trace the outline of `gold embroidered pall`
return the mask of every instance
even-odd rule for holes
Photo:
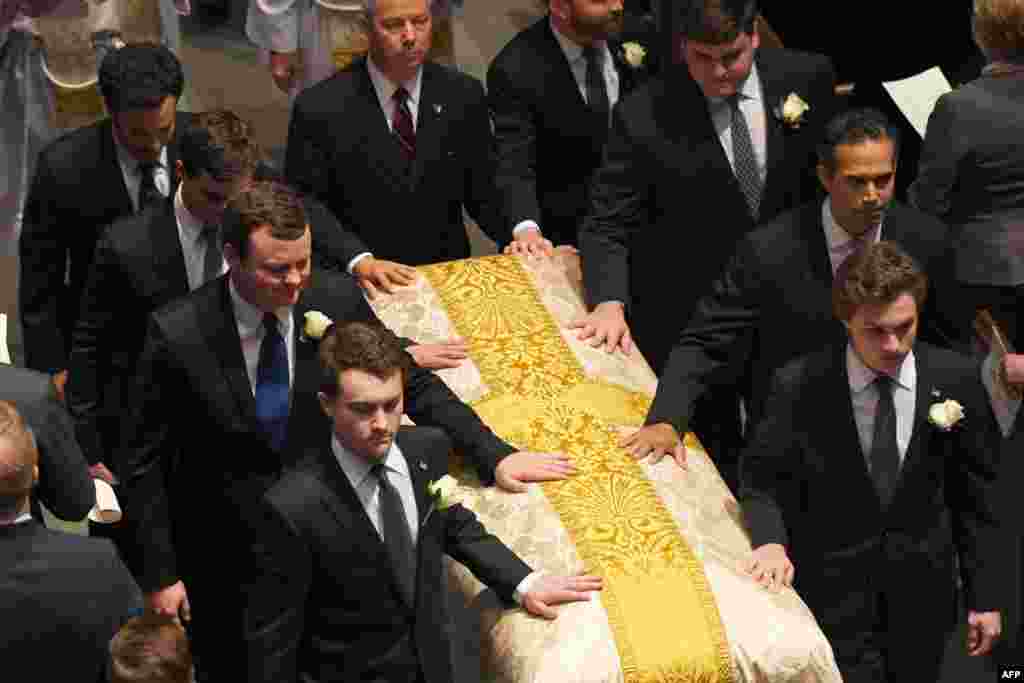
[[[512,256],[485,257],[420,267],[421,279],[411,287],[371,302],[381,319],[398,334],[428,344],[461,336],[469,345],[469,362],[437,373],[500,436],[520,450],[569,453],[578,471],[573,478],[534,486],[519,495],[480,485],[472,469],[456,458],[451,471],[459,481],[458,500],[536,570],[562,574],[586,571],[605,577],[604,589],[589,601],[562,605],[555,621],[538,619],[498,603],[465,568],[452,561],[447,574],[463,600],[450,601],[457,632],[456,650],[479,651],[482,679],[511,683],[840,683],[831,650],[806,607],[793,592],[767,593],[746,576],[742,566],[751,553],[736,504],[694,436],[686,435],[687,471],[668,458],[658,464],[636,461],[619,444],[623,430],[642,426],[656,386],[656,378],[639,356],[610,355],[577,340],[567,325],[584,311],[572,255],[560,254],[553,260],[522,261]]]

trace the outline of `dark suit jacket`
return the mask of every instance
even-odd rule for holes
[[[122,564],[110,542],[49,530],[33,521],[11,526],[0,526],[0,640],[3,644],[4,662],[16,679],[20,672],[31,672],[31,678],[41,681],[100,683],[107,680],[106,673],[110,640],[127,619],[142,612],[142,600],[138,588]]]
[[[139,381],[118,466],[127,485],[127,511],[138,521],[140,546],[146,551],[139,583],[146,592],[169,585],[180,578],[197,584],[223,579],[230,586],[236,583],[235,565],[228,560],[218,569],[205,561],[211,544],[218,544],[231,558],[232,539],[223,537],[245,508],[251,506],[313,434],[329,429],[316,397],[321,376],[315,343],[300,339],[304,312],[318,310],[337,322],[364,321],[379,323],[352,277],[314,270],[311,284],[294,309],[296,342],[290,418],[286,442],[280,454],[271,449],[255,418],[255,399],[246,371],[226,276],[215,280],[152,314],[139,366]],[[433,373],[414,366],[406,380],[406,411],[416,423],[444,427],[460,450],[476,461],[483,479],[492,480],[497,461],[514,450],[495,436]],[[221,521],[216,527],[208,524],[212,517]]]
[[[607,127],[588,125],[594,121],[563,51],[550,25],[550,18],[545,16],[515,36],[496,56],[487,72],[488,100],[493,119],[498,152],[496,180],[506,230],[510,233],[517,224],[528,219],[536,221],[547,238],[558,244],[577,244],[579,225],[589,205],[589,187],[592,175],[599,165],[608,133]],[[646,68],[634,69],[623,60],[621,44],[610,42],[609,47],[619,75],[619,99],[623,99],[646,73]]]
[[[671,422],[681,434],[687,430],[695,402],[711,386],[730,386],[745,397],[749,424],[756,423],[762,413],[773,373],[791,360],[830,343],[846,340],[845,327],[833,316],[831,299],[833,276],[822,220],[822,202],[814,201],[786,214],[742,237],[727,267],[697,304],[696,311],[673,348],[647,418],[647,423]],[[950,346],[950,330],[935,306],[949,278],[946,257],[946,227],[932,217],[894,203],[886,214],[881,237],[896,242],[922,265],[932,284],[921,325],[921,339],[943,346]]]
[[[296,99],[291,116],[285,162],[285,177],[299,189],[320,199],[346,228],[354,232],[376,257],[417,265],[469,257],[470,251],[462,214],[463,207],[493,239],[502,244],[511,238],[500,226],[494,207],[494,148],[484,91],[478,80],[430,61],[424,65],[416,133],[416,158],[410,168],[396,139],[390,132],[364,60],[358,62],[304,92]]]
[[[33,430],[38,450],[39,481],[32,500],[32,514],[41,523],[43,519],[38,503],[42,502],[55,516],[68,521],[78,521],[84,518],[95,503],[95,489],[84,457],[75,438],[73,422],[57,398],[50,376],[36,371],[0,364],[0,400],[13,402],[28,426]]]
[[[951,227],[951,241],[955,254],[957,279],[963,282],[1007,286],[1024,284],[1024,148],[1007,141],[1018,141],[1024,133],[1024,123],[1019,115],[1024,103],[1024,77],[1018,75],[986,75],[940,97],[929,119],[921,156],[919,176],[911,187],[910,198],[917,207],[944,220]],[[973,312],[967,311],[964,318],[971,320]]]
[[[450,443],[439,430],[400,429],[397,440],[412,477],[420,522],[416,551],[418,565],[415,604],[408,604],[400,591],[387,550],[330,447],[329,437],[311,451],[311,459],[282,478],[265,496],[262,516],[253,528],[253,577],[248,590],[246,622],[250,680],[271,683],[347,681],[373,681],[377,683],[407,683],[422,673],[424,683],[449,683],[452,679],[449,643],[446,636],[445,595],[442,554],[450,554],[509,602],[518,584],[531,570],[460,505],[435,511],[427,494],[427,484],[447,474]]]
[[[669,350],[699,299],[723,268],[738,239],[755,226],[711,119],[705,98],[683,64],[668,68],[662,77],[650,80],[616,106],[604,161],[596,175],[591,209],[580,230],[580,244],[586,290],[591,306],[611,299],[625,303],[631,328],[640,350],[659,374]],[[755,57],[766,105],[768,171],[759,212],[762,222],[817,195],[814,148],[834,104],[833,74],[828,60],[821,56],[764,48]],[[771,109],[794,91],[810,105],[805,124],[794,130],[784,125]]]
[[[23,229],[19,244],[20,258],[19,309],[21,313],[27,366],[48,373],[66,370],[72,330],[100,231],[115,220],[133,214],[133,204],[125,185],[113,138],[110,118],[63,136],[46,147],[40,155],[26,204]],[[177,139],[190,120],[190,114],[178,113],[175,137],[166,149],[171,185],[171,198],[176,188],[174,166],[177,160]]]
[[[928,669],[939,666],[947,632],[955,623],[954,551],[959,553],[968,609],[983,611],[998,609],[1006,593],[1002,554],[1008,550],[992,509],[999,439],[975,363],[952,352],[918,343],[915,348],[917,383],[913,431],[893,497],[887,508],[883,509],[871,479],[857,434],[849,387],[844,344],[836,344],[796,360],[779,371],[769,407],[743,457],[741,500],[754,548],[774,542],[784,545],[795,567],[795,587],[807,603],[841,659],[877,626],[879,594],[885,594],[886,624],[894,646],[888,652],[890,671],[903,673],[892,680],[938,680]],[[957,400],[965,407],[965,419],[945,433],[927,421],[930,404],[947,399]]]

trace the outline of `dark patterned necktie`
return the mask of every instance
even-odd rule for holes
[[[751,217],[756,221],[758,217],[761,198],[762,186],[758,166],[748,125],[739,105],[740,94],[736,94],[727,99],[731,112],[731,136],[732,140],[734,172],[746,200]]]
[[[871,473],[874,484],[884,507],[888,506],[894,490],[900,462],[896,431],[896,415],[893,395],[895,387],[895,381],[887,375],[879,375],[874,382],[879,395],[878,405],[875,417],[871,453]]]
[[[410,94],[403,88],[398,88],[394,94],[395,107],[392,122],[393,131],[397,138],[408,161],[414,161],[416,154],[416,141],[414,125],[408,102]]]
[[[606,83],[603,70],[603,50],[597,46],[589,45],[582,50],[586,64],[586,72],[585,79],[588,105],[594,116],[597,130],[606,132],[610,122],[610,106]]]
[[[137,205],[139,214],[149,207],[157,205],[165,199],[156,186],[155,178],[155,174],[160,164],[152,162],[140,162],[138,165],[138,171],[140,175],[140,180]]]
[[[257,418],[263,430],[267,435],[273,448],[279,452],[284,444],[289,412],[289,370],[286,344],[278,328],[278,319],[272,312],[264,315],[265,334],[261,345],[257,371],[257,381],[255,394]]]
[[[379,502],[381,517],[381,535],[390,557],[400,586],[408,605],[414,604],[416,567],[415,562],[415,553],[408,521],[398,493],[387,478],[387,470],[383,463],[376,463],[370,471],[376,476],[379,487]]]
[[[203,275],[202,283],[205,283],[219,276],[223,266],[223,260],[220,230],[218,226],[214,225],[204,225],[202,232],[202,239],[204,240],[206,251],[205,251]]]

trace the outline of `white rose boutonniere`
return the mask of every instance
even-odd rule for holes
[[[790,93],[775,109],[776,116],[787,126],[793,129],[797,129],[803,124],[806,112],[810,110],[810,106],[801,97],[795,93]]]
[[[931,405],[928,415],[929,422],[930,422],[942,431],[949,431],[964,418],[964,410],[962,405],[958,402],[954,400],[946,400]]]
[[[639,43],[632,41],[622,43],[623,57],[626,63],[631,67],[635,69],[642,67],[647,53],[645,48]]]
[[[457,502],[454,498],[454,494],[458,484],[457,480],[450,475],[444,475],[441,479],[428,483],[428,492],[433,500],[434,509],[443,510],[451,506]]]
[[[333,322],[329,317],[318,311],[309,311],[304,314],[303,338],[307,339],[316,340],[320,340],[324,335]]]

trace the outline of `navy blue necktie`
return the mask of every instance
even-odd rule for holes
[[[261,345],[257,371],[257,380],[255,393],[257,417],[273,448],[280,451],[284,444],[289,412],[289,368],[286,344],[278,328],[278,319],[273,313],[266,313],[264,319],[265,335]]]

